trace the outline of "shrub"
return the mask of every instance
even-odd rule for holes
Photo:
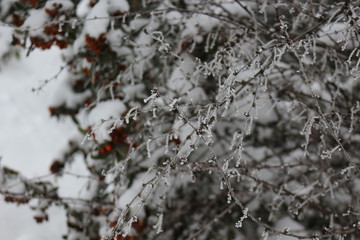
[[[52,204],[60,205],[66,210],[68,231],[64,239],[236,239],[266,239],[272,236],[285,236],[301,239],[355,239],[360,237],[359,172],[359,53],[359,5],[350,1],[285,1],[155,0],[151,1],[117,0],[22,0],[1,2],[1,18],[3,23],[12,29],[12,48],[26,48],[29,54],[36,48],[45,50],[55,46],[63,50],[64,69],[67,75],[58,89],[59,95],[56,102],[48,108],[52,117],[70,117],[79,130],[78,138],[70,139],[68,147],[62,157],[53,161],[49,169],[54,176],[61,177],[69,173],[63,170],[74,161],[85,161],[88,179],[86,199],[66,199],[58,194],[56,182],[32,181],[24,178],[17,172],[2,166],[0,190],[6,201],[24,205],[31,199],[39,199],[35,218],[37,222],[48,221],[46,210]],[[19,180],[23,186],[15,190],[8,186]]]

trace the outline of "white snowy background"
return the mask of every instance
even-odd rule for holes
[[[59,71],[61,64],[60,52],[55,48],[48,51],[33,51],[28,58],[22,53],[20,59],[13,59],[5,65],[1,65],[0,74],[0,148],[1,164],[20,171],[28,178],[49,174],[49,166],[52,160],[57,157],[67,142],[68,138],[74,134],[75,130],[74,126],[68,121],[50,118],[48,110],[57,83],[61,78],[49,83],[42,91],[35,93],[30,90],[38,86],[42,80],[50,78]],[[19,240],[48,239],[61,239],[61,235],[66,232],[65,212],[52,206],[49,211],[49,221],[38,225],[33,218],[33,213],[28,206],[20,206],[4,203],[3,196],[0,196],[0,239]],[[60,183],[66,187],[62,195],[72,195],[77,189],[71,189],[71,178]],[[0,45],[4,39],[0,37]]]
[[[35,50],[27,58],[25,51],[21,53],[20,59],[13,59],[5,65],[0,65],[0,148],[1,164],[19,171],[27,177],[31,178],[49,174],[49,167],[52,160],[60,155],[61,151],[67,143],[68,139],[74,134],[76,130],[73,124],[68,121],[50,118],[48,108],[53,100],[54,95],[60,96],[58,91],[62,91],[57,86],[64,74],[60,74],[59,78],[49,83],[42,91],[34,93],[31,89],[38,86],[45,79],[49,79],[57,73],[62,63],[59,50],[54,48],[48,51]],[[33,213],[28,206],[20,206],[4,203],[3,196],[0,195],[0,239],[19,240],[34,240],[45,239],[60,240],[62,235],[66,232],[66,223],[64,210],[54,207],[49,209],[49,222],[38,224],[33,219]],[[88,19],[94,16],[108,17],[105,2],[110,2],[118,4],[119,9],[127,11],[129,7],[124,1],[103,1],[91,10],[86,8],[88,1],[82,1],[77,10],[78,17],[82,17],[87,14]],[[61,187],[60,196],[70,196],[75,197],[81,195],[82,182],[78,178],[75,182],[70,176],[58,181]],[[97,36],[105,29],[109,21],[105,19],[97,22],[95,28],[93,20],[84,27],[92,36]],[[188,30],[183,34],[198,35],[195,25],[200,24],[205,28],[214,23],[210,21],[201,21],[205,19],[195,18],[187,23]],[[0,25],[0,54],[6,50],[7,42],[11,41],[11,35],[7,28]],[[276,224],[276,228],[281,229],[288,227],[292,229],[302,229],[303,227],[289,218],[284,218]],[[84,166],[76,164],[68,171],[84,174]],[[238,15],[247,14],[228,6],[229,11],[239,11]],[[41,25],[41,23],[28,21],[28,24]],[[324,42],[329,41],[324,35],[320,40]],[[282,237],[282,240],[293,239],[288,237]],[[176,17],[169,14],[168,18]]]
[[[31,92],[32,88],[39,86],[44,79],[49,79],[57,73],[62,63],[59,50],[52,48],[51,50],[45,51],[36,50],[27,57],[22,53],[20,59],[13,59],[5,65],[0,66],[0,148],[1,164],[19,171],[29,178],[41,176],[49,174],[49,166],[52,160],[60,155],[69,138],[75,134],[76,130],[73,124],[68,121],[50,118],[48,108],[53,100],[56,91],[62,91],[59,87],[63,74],[57,79],[46,85],[44,89],[39,92]],[[0,239],[19,240],[36,240],[43,239],[62,240],[61,236],[66,232],[65,212],[59,208],[52,207],[49,211],[49,222],[38,224],[33,219],[33,213],[28,206],[19,206],[3,202],[3,196],[0,196]],[[81,195],[81,189],[84,183],[78,179],[74,180],[70,176],[58,181],[61,187],[60,195],[74,197]],[[280,229],[291,226],[295,229],[302,229],[302,227],[287,217],[277,223],[276,227]],[[74,173],[86,173],[81,163],[77,163],[68,170]],[[283,237],[284,240],[292,238]]]

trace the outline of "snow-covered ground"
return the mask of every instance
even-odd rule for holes
[[[40,81],[51,77],[58,72],[61,64],[60,53],[56,48],[46,52],[35,51],[27,58],[23,53],[20,60],[12,59],[6,66],[2,65],[0,71],[0,148],[1,164],[20,171],[28,178],[49,174],[49,164],[67,142],[69,136],[73,135],[75,130],[73,125],[66,121],[53,119],[49,117],[48,109],[56,84],[60,79],[50,83],[40,92],[35,93],[30,90],[38,86]],[[0,196],[0,239],[19,240],[48,239],[60,240],[62,234],[66,231],[64,211],[52,207],[49,212],[50,221],[40,224],[36,224],[33,218],[33,213],[28,206],[18,206],[4,203],[3,196]]]

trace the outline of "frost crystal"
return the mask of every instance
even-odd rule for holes
[[[243,215],[240,219],[240,220],[236,222],[235,227],[237,228],[241,228],[242,226],[243,221],[247,218],[248,218],[248,208],[245,208],[243,211]]]
[[[156,229],[156,234],[160,234],[163,230],[162,231],[163,219],[163,213],[161,213],[158,215],[158,219],[157,223],[152,227],[155,229]]]

